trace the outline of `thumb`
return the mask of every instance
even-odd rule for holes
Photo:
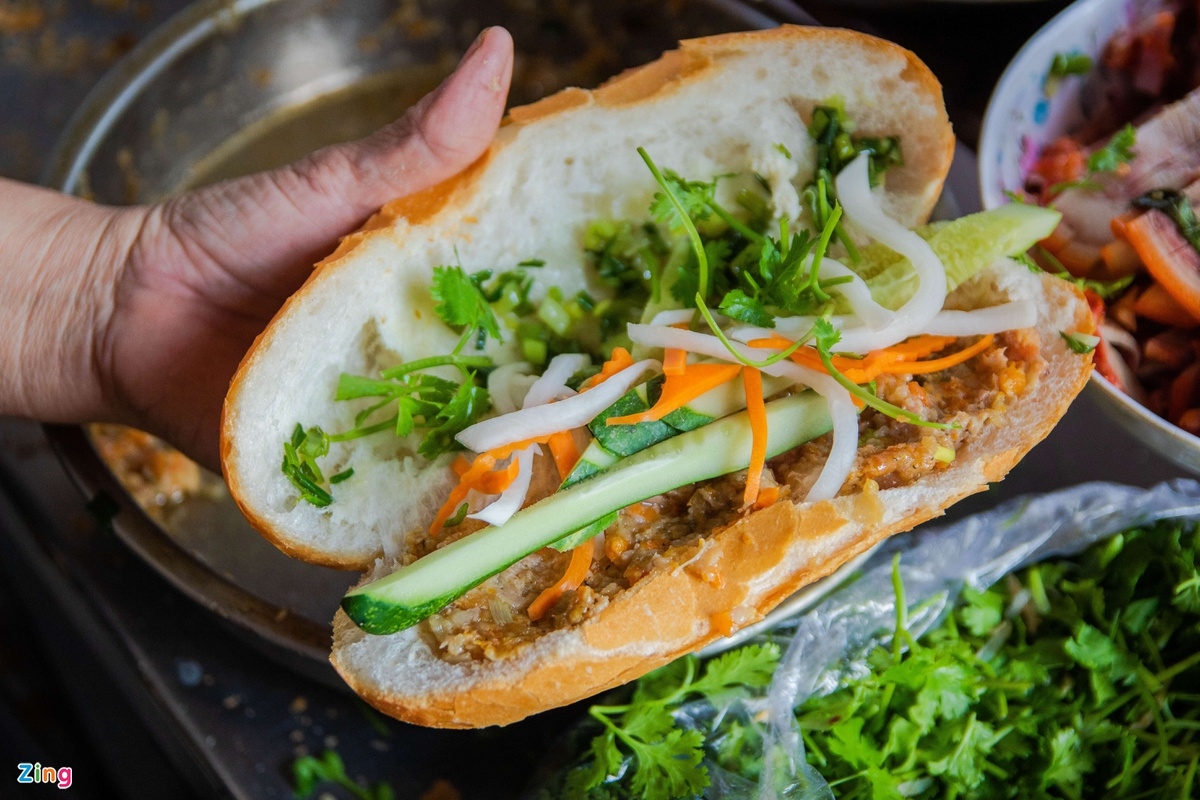
[[[212,267],[257,293],[282,300],[306,277],[314,261],[327,254],[334,239],[361,225],[382,203],[430,187],[469,166],[488,148],[502,116],[511,75],[513,56],[511,35],[497,26],[483,31],[450,77],[395,122],[361,140],[327,147],[287,167],[230,181],[180,196],[163,207],[166,225],[196,266]]]

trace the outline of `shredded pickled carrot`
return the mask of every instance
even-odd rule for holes
[[[770,486],[760,488],[757,499],[754,504],[754,509],[759,510],[768,507],[778,501],[780,494],[780,490],[778,486]]]
[[[679,348],[666,348],[664,353],[663,366],[663,371],[665,375],[683,375],[687,365],[686,359],[687,355],[687,351]],[[680,323],[669,327],[686,330],[689,326],[685,323]]]
[[[765,466],[767,439],[767,420],[762,390],[761,372],[747,366],[743,370],[743,380],[747,405],[747,409],[752,435],[751,457],[748,470],[744,494],[744,504],[751,505],[758,501],[762,471]]]
[[[519,470],[519,462],[515,458],[505,467],[487,472],[478,480],[473,488],[485,494],[498,494],[506,489],[517,477]]]
[[[624,369],[634,364],[634,360],[629,352],[624,347],[616,347],[608,361],[603,364],[600,373],[593,376],[583,384],[580,391],[584,391],[601,383]]]
[[[429,528],[430,534],[437,535],[442,529],[446,520],[452,517],[458,508],[466,499],[472,488],[487,494],[493,494],[503,491],[516,477],[519,468],[515,460],[504,468],[496,470],[495,464],[517,451],[533,445],[546,443],[553,434],[504,445],[477,456],[467,468],[459,474],[459,483],[451,491],[446,502],[439,510]],[[463,466],[457,459],[452,466],[456,473]],[[464,456],[462,462],[467,462]]]
[[[974,344],[958,352],[942,358],[926,361],[912,360],[938,351],[955,341],[957,337],[924,335],[915,337],[893,346],[871,352],[862,359],[855,359],[839,356],[832,356],[833,366],[851,381],[860,384],[868,383],[882,374],[921,374],[943,370],[967,360],[985,350],[993,344],[994,336],[989,334]],[[801,347],[791,357],[793,361],[809,368],[825,371],[825,367],[816,350],[810,347]],[[773,337],[749,341],[750,346],[784,349],[793,343],[782,337]]]
[[[976,343],[946,357],[927,361],[911,361],[883,365],[880,369],[881,373],[896,374],[921,374],[940,371],[964,362],[989,348],[994,343],[995,337],[991,333],[984,336]]]
[[[429,531],[431,535],[437,535],[442,529],[445,522],[454,514],[457,509],[466,499],[470,491],[483,476],[495,466],[497,458],[489,453],[485,453],[476,457],[468,470],[461,475],[459,484],[452,489],[446,502],[439,510],[430,526]]]
[[[908,358],[922,358],[942,350],[956,341],[958,337],[950,336],[940,336],[927,334],[915,336],[886,349],[890,352],[900,354]]]
[[[561,479],[565,480],[579,460],[580,453],[570,430],[564,430],[551,435],[547,442]]]
[[[517,451],[535,444],[548,444],[560,474],[565,478],[581,457],[569,429],[504,445],[477,456],[472,463],[460,455],[451,466],[460,479],[430,525],[429,532],[435,536],[441,531],[446,521],[451,518],[473,488],[486,494],[496,494],[507,488],[516,477],[519,469],[516,460],[501,470],[494,470],[495,464]],[[634,363],[632,357],[626,349],[618,347],[613,350],[612,358],[604,364],[601,371],[582,386],[580,392],[594,387]]]
[[[665,375],[682,375],[686,369],[686,359],[687,353],[685,350],[676,348],[666,348],[663,361],[663,371]]]
[[[904,355],[894,354],[887,350],[880,350],[872,353],[862,360],[840,356],[832,356],[834,367],[854,383],[869,383],[878,374],[877,365],[886,362],[903,360]],[[826,371],[824,365],[815,349],[810,347],[801,347],[790,356],[791,360],[800,365],[822,372]],[[783,350],[794,343],[782,337],[775,336],[770,338],[753,340],[748,343],[753,347],[769,347]]]
[[[606,420],[607,425],[621,425],[658,420],[719,385],[735,378],[741,369],[741,365],[714,363],[697,363],[688,365],[682,375],[667,376],[662,388],[662,393],[654,407],[644,412],[620,417],[611,417]]]
[[[578,588],[587,577],[593,559],[594,551],[594,542],[590,539],[572,550],[571,559],[565,574],[554,584],[539,594],[526,610],[531,621],[537,621],[551,609],[566,592]]]

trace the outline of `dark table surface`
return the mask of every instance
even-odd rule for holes
[[[90,798],[290,797],[289,766],[297,755],[335,749],[345,758],[349,775],[366,782],[389,781],[400,798],[514,797],[582,709],[566,708],[508,728],[473,732],[431,731],[384,720],[347,693],[323,687],[279,668],[208,612],[175,592],[99,524],[52,454],[38,425],[0,419],[0,764],[11,771],[22,761],[73,767],[75,796]],[[0,175],[34,182],[59,132],[93,83],[148,31],[186,4],[181,0],[0,0]],[[974,146],[988,95],[1004,65],[1023,41],[1065,3],[899,3],[812,2],[806,7],[823,22],[876,32],[914,49],[942,79],[955,129],[966,144]],[[1101,478],[1146,486],[1181,473],[1107,421],[1085,394],[1051,436],[996,490],[966,501],[965,510],[987,507],[1003,497]],[[0,779],[0,797],[51,796],[52,788],[14,785],[11,775]],[[322,787],[332,797],[348,797],[344,790]]]

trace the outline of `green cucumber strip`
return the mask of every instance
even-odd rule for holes
[[[714,416],[698,413],[686,405],[664,416],[661,420],[680,432],[690,431],[708,424],[715,420]]]
[[[389,634],[412,626],[527,555],[622,508],[679,487],[745,469],[750,463],[752,436],[746,411],[664,441],[619,462],[593,478],[564,489],[518,512],[502,526],[485,528],[450,544],[385,577],[351,591],[342,601],[342,608],[359,627],[370,634]],[[828,432],[832,426],[825,401],[810,390],[766,404],[768,423],[767,458],[772,457]]]
[[[588,541],[611,526],[618,519],[618,512],[614,511],[580,530],[550,544],[549,546],[560,552],[568,551]]]
[[[1061,212],[1026,204],[1012,203],[1001,207],[965,216],[949,222],[937,222],[917,228],[915,232],[927,241],[946,269],[948,291],[952,290],[1002,257],[1020,255],[1052,232],[1061,218]],[[861,262],[846,264],[865,280],[875,300],[889,309],[898,309],[913,296],[919,282],[908,259],[880,244],[874,243],[861,250]]]
[[[616,417],[643,412],[650,407],[646,398],[636,390],[647,392],[645,383],[624,395],[593,419],[588,426],[593,435],[605,448],[619,456],[629,456],[657,443],[677,435],[678,431],[664,422],[658,421],[643,422],[629,425],[607,425],[606,420],[610,417]]]
[[[598,441],[593,440],[581,456],[579,461],[560,487],[560,489],[565,488],[597,474],[618,461],[621,457],[604,448]]]

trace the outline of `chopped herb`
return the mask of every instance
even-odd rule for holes
[[[1137,130],[1129,123],[1124,128],[1116,133],[1105,146],[1091,154],[1087,159],[1085,176],[1081,179],[1054,184],[1046,190],[1051,194],[1058,194],[1070,188],[1089,189],[1100,188],[1101,184],[1094,179],[1098,176],[1118,171],[1121,166],[1131,161],[1136,155],[1133,149],[1136,145]]]
[[[546,262],[541,259],[528,259],[518,263],[518,267],[526,267],[539,268],[544,266]]]
[[[1047,98],[1053,98],[1057,93],[1064,79],[1072,75],[1084,75],[1093,68],[1093,59],[1086,54],[1077,51],[1056,53],[1052,60],[1043,84],[1043,92]]]
[[[1052,77],[1060,78],[1070,75],[1084,75],[1093,68],[1093,59],[1086,54],[1077,51],[1056,53],[1053,58],[1048,73]]]
[[[1131,203],[1138,208],[1159,210],[1167,215],[1175,224],[1180,233],[1195,249],[1200,250],[1200,224],[1188,197],[1181,192],[1167,189],[1155,189],[1135,199]]]
[[[1087,161],[1087,171],[1092,174],[1114,172],[1123,164],[1130,162],[1135,156],[1133,149],[1136,145],[1137,132],[1133,125],[1127,123],[1124,128],[1116,133],[1104,147],[1091,154]]]
[[[629,704],[591,707],[589,715],[603,726],[603,732],[592,740],[590,754],[584,764],[572,771],[567,780],[567,796],[581,796],[614,780],[628,780],[633,796],[653,800],[693,796],[703,791],[710,783],[708,769],[702,764],[704,736],[701,731],[681,727],[670,711],[686,699],[699,696],[714,701],[738,689],[760,690],[768,685],[779,660],[779,647],[771,643],[740,648],[708,662],[701,677],[696,677],[700,660],[689,655],[640,679]]]
[[[777,151],[778,151],[787,158],[791,160],[792,155],[789,149],[782,143],[776,143],[774,146]]]
[[[299,491],[302,499],[319,507],[328,506],[333,500],[317,461],[328,454],[330,443],[349,441],[389,430],[404,438],[420,428],[426,431],[418,449],[420,454],[431,460],[445,452],[461,448],[453,437],[462,430],[477,421],[491,405],[486,389],[476,384],[478,370],[492,367],[491,358],[484,356],[451,355],[414,360],[383,371],[380,378],[344,374],[340,376],[334,399],[338,401],[378,398],[356,415],[354,427],[340,433],[328,434],[319,427],[305,429],[298,423],[290,440],[284,444],[283,472]],[[456,366],[463,374],[462,383],[419,372],[428,368]],[[336,484],[351,478],[354,470],[349,469],[330,477],[328,484]],[[394,412],[389,416],[380,413],[394,404]]]
[[[306,429],[298,423],[294,429],[290,440],[284,443],[284,456],[281,469],[283,473],[300,492],[303,499],[318,507],[328,506],[333,501],[332,494],[324,487],[325,480],[316,460],[327,454],[329,449],[329,438],[321,428],[316,426]]]
[[[305,756],[296,759],[292,764],[292,773],[295,786],[295,796],[302,799],[312,795],[321,783],[326,782],[335,784],[343,788],[358,800],[394,800],[395,794],[390,785],[381,782],[372,788],[363,787],[346,774],[344,762],[335,750],[326,750],[321,757]]]
[[[774,319],[765,309],[760,301],[756,298],[748,296],[740,289],[736,289],[726,294],[719,307],[720,312],[730,318],[756,326],[773,328],[775,324]]]
[[[1081,333],[1068,333],[1064,331],[1059,331],[1060,335],[1073,352],[1081,355],[1093,352],[1100,340],[1098,336]]]
[[[463,337],[456,348],[455,353],[459,352],[474,332],[479,331],[499,341],[501,337],[499,325],[488,301],[475,280],[468,276],[461,266],[440,266],[434,268],[431,294],[437,302],[434,310],[445,323],[456,330],[463,330]]]
[[[476,422],[490,406],[490,399],[487,390],[469,381],[464,381],[458,388],[452,398],[429,419],[429,430],[418,449],[420,454],[432,460],[442,453],[462,448],[454,438],[458,433]]]
[[[453,516],[444,523],[444,527],[454,527],[462,523],[465,519],[469,510],[469,503],[462,503],[458,508]]]

